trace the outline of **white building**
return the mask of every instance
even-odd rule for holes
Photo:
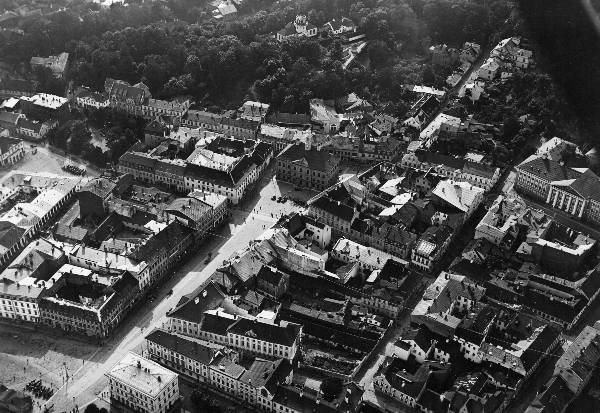
[[[146,413],[166,413],[175,406],[179,399],[179,392],[178,375],[157,363],[134,353],[130,352],[114,366],[106,375],[109,381],[111,398],[135,411]]]
[[[492,80],[496,78],[499,72],[500,66],[495,58],[491,57],[480,67],[479,72],[479,77],[488,80]]]
[[[288,24],[285,28],[276,33],[276,38],[278,41],[282,41],[287,38],[292,37],[299,36],[308,37],[312,37],[316,36],[318,32],[318,28],[312,24],[309,23],[307,17],[303,15],[298,15],[293,23]]]

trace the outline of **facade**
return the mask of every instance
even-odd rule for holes
[[[130,274],[126,272],[114,280],[106,280],[89,270],[66,263],[57,273],[53,275],[39,299],[40,315],[40,321],[49,326],[59,328],[67,332],[73,332],[93,337],[102,338],[108,337],[127,313],[139,296],[139,289],[137,280]]]
[[[30,64],[33,69],[37,67],[46,68],[50,69],[53,75],[58,78],[62,78],[63,77],[68,64],[69,57],[69,53],[63,52],[56,56],[42,57],[31,57]]]
[[[165,413],[173,410],[179,400],[179,390],[178,375],[157,363],[130,352],[106,373],[109,383],[111,399],[135,411],[146,413]]]
[[[229,346],[237,349],[242,352],[246,352],[273,358],[282,359],[293,360],[298,352],[302,333],[302,326],[296,324],[283,321],[278,324],[266,322],[256,319],[250,319],[241,317],[228,328],[227,333],[228,342]]]
[[[431,271],[446,251],[453,237],[453,229],[446,225],[442,225],[440,226],[431,226],[421,235],[414,248],[411,255],[411,264],[425,271]]]
[[[88,88],[84,87],[79,87],[74,94],[75,102],[78,107],[99,110],[97,109],[107,108],[109,105],[109,101],[108,97],[105,93],[101,93],[92,91]]]
[[[8,137],[0,136],[0,166],[8,166],[13,165],[23,158],[25,154],[25,150],[23,141],[19,139]]]
[[[300,187],[321,190],[323,190],[335,183],[338,178],[339,166],[340,158],[327,152],[314,149],[306,149],[306,145],[302,144],[296,144],[287,146],[277,157],[277,176],[278,180],[289,182]]]
[[[34,120],[30,120],[23,116],[17,122],[16,128],[16,132],[24,137],[26,137],[35,140],[41,140],[46,137],[47,133],[52,129],[58,125],[57,121],[52,119],[42,122]]]
[[[28,80],[16,79],[5,78],[0,81],[0,98],[6,98],[15,97],[19,98],[23,96],[32,96],[36,93],[39,86],[37,82]]]
[[[520,192],[544,202],[552,207],[565,212],[577,218],[600,224],[600,178],[587,168],[578,168],[565,166],[561,161],[549,159],[545,156],[532,155],[516,167],[517,173],[515,188]]]
[[[276,38],[278,41],[282,41],[287,38],[292,37],[300,36],[307,37],[313,37],[317,35],[318,31],[317,27],[309,23],[307,17],[303,15],[298,15],[293,23],[288,24],[285,28],[276,33]]]
[[[236,353],[221,346],[158,330],[154,330],[147,338],[148,350],[150,358],[179,372],[193,381],[206,384],[214,390],[228,395],[247,405],[270,412],[285,412],[290,413],[303,412],[303,408],[295,409],[287,407],[284,401],[276,398],[282,386],[291,384],[293,376],[293,369],[287,360],[280,359],[273,361],[256,357],[248,367],[238,364],[239,357]]]

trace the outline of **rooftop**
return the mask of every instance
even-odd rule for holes
[[[159,393],[173,381],[178,379],[178,375],[155,362],[144,358],[134,353],[130,352],[114,366],[111,369],[107,374],[107,376],[120,382],[152,398],[157,397]]]

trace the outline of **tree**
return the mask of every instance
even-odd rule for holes
[[[339,395],[343,389],[343,383],[341,379],[335,377],[331,378],[326,378],[322,381],[320,389],[323,394],[323,398],[327,401],[331,401]]]

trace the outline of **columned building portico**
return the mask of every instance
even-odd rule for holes
[[[583,216],[586,206],[586,200],[579,196],[561,189],[559,187],[551,185],[547,196],[546,203],[552,205],[552,207],[562,210],[570,214],[580,218]]]

